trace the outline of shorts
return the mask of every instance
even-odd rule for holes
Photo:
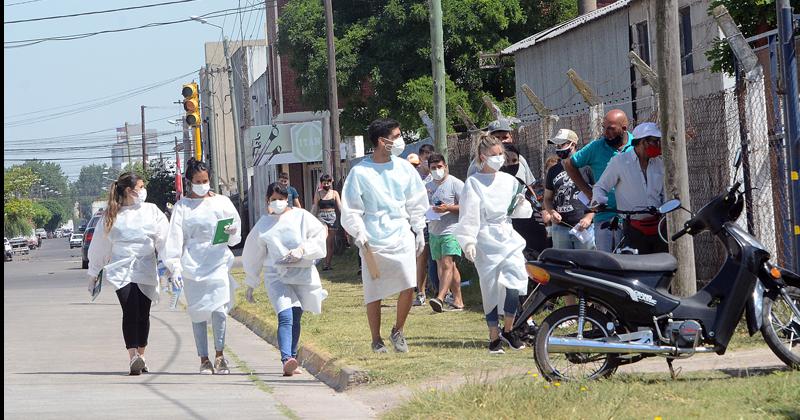
[[[318,219],[326,225],[330,229],[335,229],[335,224],[337,219],[335,210],[332,209],[328,210],[320,210],[318,214]]]
[[[462,256],[462,251],[454,235],[449,234],[441,235],[430,234],[430,247],[432,258],[435,260],[440,260],[444,256]]]

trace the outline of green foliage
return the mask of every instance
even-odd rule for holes
[[[53,191],[59,192],[62,197],[67,197],[70,193],[68,178],[63,172],[61,167],[58,163],[39,161],[28,161],[21,165],[21,167],[30,169],[39,177],[39,183],[48,187]]]
[[[427,0],[380,0],[369,2],[357,0],[334,1],[335,42],[337,55],[337,77],[340,101],[342,131],[346,134],[361,134],[373,118],[391,116],[400,120],[404,129],[412,131],[423,125],[416,114],[424,108],[432,115],[432,89],[426,96],[423,91],[431,74],[430,26]],[[455,98],[447,100],[448,122],[459,121],[453,105],[460,104],[469,114],[477,114],[482,106],[481,95],[488,94],[500,102],[514,95],[513,69],[483,70],[479,68],[478,56],[479,52],[497,52],[514,42],[571,17],[577,12],[573,1],[471,0],[442,0],[446,75],[450,78],[445,89]],[[319,0],[295,0],[288,3],[280,20],[279,37],[279,51],[290,58],[290,63],[297,73],[297,83],[301,90],[303,103],[317,110],[327,109],[327,55],[324,14]]]
[[[31,189],[35,183],[39,182],[39,178],[31,169],[16,165],[4,171],[4,203],[8,203],[11,199],[24,197],[30,195]]]
[[[42,200],[40,204],[44,207],[51,213],[51,217],[44,225],[45,229],[50,232],[54,231],[69,220],[72,214],[69,200],[45,199],[47,200]]]
[[[33,210],[32,221],[35,228],[43,228],[49,222],[53,215],[49,209],[38,202],[33,202]]]
[[[82,167],[78,180],[73,184],[74,198],[79,202],[81,217],[86,218],[91,217],[91,203],[96,200],[106,200],[108,192],[107,190],[113,179],[117,178],[118,174],[106,164],[100,165],[95,164]],[[106,176],[102,172],[107,172]]]
[[[31,220],[36,213],[36,208],[32,200],[25,198],[12,198],[4,203],[4,232],[6,236],[10,238],[23,235],[29,235],[33,227]]]
[[[149,174],[149,179],[147,183],[147,201],[156,204],[162,211],[166,211],[167,204],[175,204],[175,175],[174,171],[169,171],[162,161],[152,161],[148,172]]]

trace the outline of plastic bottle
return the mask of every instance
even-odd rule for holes
[[[182,287],[177,287],[174,281],[173,282],[171,278],[169,282],[170,286],[170,290],[171,294],[169,305],[169,309],[173,310],[177,309],[178,304],[180,296],[182,292]]]

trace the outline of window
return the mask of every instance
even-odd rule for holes
[[[650,66],[650,47],[649,43],[648,22],[643,20],[635,25],[636,29],[637,43],[637,53],[642,60]]]
[[[680,43],[681,67],[682,75],[694,73],[692,55],[692,27],[691,22],[690,7],[688,6],[679,9],[679,25]]]

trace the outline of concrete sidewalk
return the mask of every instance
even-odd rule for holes
[[[227,356],[233,368],[230,375],[200,376],[190,320],[183,311],[169,311],[163,301],[152,310],[150,342],[146,356],[151,373],[138,376],[127,376],[128,360],[121,332],[121,310],[111,287],[105,287],[96,303],[88,303],[84,270],[73,270],[68,258],[46,262],[36,261],[5,266],[4,283],[4,418],[81,418],[215,418],[226,417],[252,419],[297,417],[313,419],[330,418],[369,418],[375,416],[373,411],[345,394],[338,394],[307,373],[288,378],[282,377],[279,352],[232,318],[228,318],[227,346],[231,349]]]

